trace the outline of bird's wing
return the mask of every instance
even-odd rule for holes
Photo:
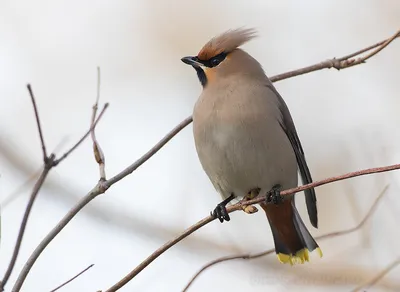
[[[283,99],[277,91],[272,84],[266,86],[276,95],[278,101],[278,105],[282,115],[281,126],[290,141],[295,153],[303,184],[307,184],[312,183],[312,179],[305,157],[304,152],[293,121],[287,106]],[[305,195],[307,208],[310,221],[312,225],[316,228],[318,227],[317,201],[314,188],[305,190]]]

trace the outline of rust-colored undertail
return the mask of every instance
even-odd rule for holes
[[[289,263],[292,265],[298,263],[302,264],[307,261],[309,261],[309,252],[316,250],[321,258],[322,257],[322,253],[318,245],[309,232],[303,222],[295,206],[294,198],[290,198],[278,205],[261,203],[260,205],[264,210],[267,216],[273,236],[275,245],[275,250],[278,258],[281,263]]]

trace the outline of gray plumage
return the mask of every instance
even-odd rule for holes
[[[196,148],[202,165],[213,184],[223,198],[229,197],[231,193],[240,198],[253,188],[260,188],[262,194],[267,192],[276,184],[280,184],[283,189],[298,187],[297,164],[299,167],[303,183],[311,183],[312,179],[305,159],[302,147],[289,111],[284,101],[265,74],[260,64],[242,49],[235,49],[231,54],[227,64],[222,61],[215,73],[214,80],[209,80],[195,106],[193,114],[193,125]],[[311,223],[317,228],[317,217],[316,198],[314,188],[306,191],[306,201]]]
[[[286,104],[264,72],[261,65],[247,53],[237,47],[254,37],[254,29],[240,29],[229,31],[209,41],[195,57],[185,57],[181,60],[194,68],[204,89],[195,105],[193,115],[193,130],[196,148],[202,166],[215,188],[225,200],[218,205],[213,214],[221,221],[230,219],[225,207],[226,203],[234,196],[240,199],[246,196],[255,189],[259,190],[261,195],[265,195],[279,184],[283,190],[298,187],[298,168],[304,184],[311,183],[312,179],[305,159],[304,152],[291,116]],[[280,261],[284,263],[304,262],[308,260],[308,251],[320,250],[298,214],[293,197],[283,202],[276,204],[260,203],[268,218],[274,239],[276,252]],[[314,188],[305,191],[308,214],[312,225],[317,228],[318,222],[316,199]],[[250,214],[250,210],[243,209]]]

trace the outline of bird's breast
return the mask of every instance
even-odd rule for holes
[[[227,193],[232,192],[240,196],[253,188],[269,188],[278,183],[286,187],[291,187],[297,185],[297,163],[291,144],[280,124],[281,114],[274,101],[254,90],[240,90],[233,91],[225,90],[223,95],[209,95],[198,100],[193,115],[193,127],[196,147],[201,164],[215,186]]]

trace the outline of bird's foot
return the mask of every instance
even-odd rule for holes
[[[242,210],[246,213],[249,214],[253,214],[257,212],[258,212],[258,211],[257,207],[256,207],[252,205],[248,205],[246,206],[242,206]]]
[[[281,188],[282,187],[278,184],[274,186],[273,187],[267,194],[266,198],[266,202],[267,204],[271,204],[271,203],[275,205],[281,204],[284,200],[284,197],[280,194]]]
[[[247,201],[253,199],[259,195],[260,190],[261,189],[257,188],[248,192],[248,193],[243,199],[243,201]],[[242,209],[245,213],[249,214],[253,214],[257,212],[258,212],[258,208],[252,205],[245,205],[247,206],[242,206]]]
[[[215,209],[211,212],[211,216],[212,216],[215,218],[219,219],[219,220],[222,224],[224,220],[226,221],[230,221],[230,217],[227,211],[226,206],[231,200],[235,198],[235,197],[232,193],[230,196],[217,205]]]

